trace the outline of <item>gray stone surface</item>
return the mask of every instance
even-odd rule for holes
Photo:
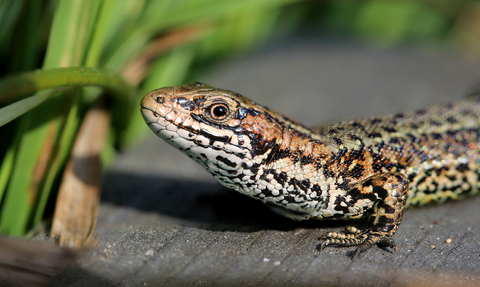
[[[480,207],[480,197],[438,206],[431,206],[407,211],[400,229],[394,237],[398,246],[398,253],[374,247],[354,261],[348,255],[353,248],[329,248],[317,254],[318,237],[326,231],[342,228],[348,223],[321,221],[295,222],[277,216],[255,201],[225,189],[215,182],[212,177],[183,155],[149,133],[147,138],[137,147],[121,155],[106,176],[97,229],[98,246],[54,281],[53,286],[288,286],[292,285],[307,286],[471,286],[480,285]],[[390,51],[377,50],[347,43],[293,39],[229,61],[218,66],[199,80],[209,84],[233,90],[310,125],[336,120],[423,107],[429,104],[461,98],[480,78],[480,66],[457,56],[428,51],[413,51],[405,49]],[[453,241],[449,245],[445,241],[449,238]]]

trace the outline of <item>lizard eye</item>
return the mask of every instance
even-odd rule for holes
[[[226,104],[222,103],[217,103],[212,105],[211,105],[209,109],[211,117],[215,120],[223,120],[227,118],[229,114],[229,108]]]

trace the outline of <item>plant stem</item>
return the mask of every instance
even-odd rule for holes
[[[98,86],[106,89],[114,94],[118,97],[126,100],[132,98],[132,90],[120,76],[110,71],[98,68],[76,67],[69,67],[65,68],[56,68],[44,70],[37,70],[33,72],[27,72],[4,78],[0,82],[0,105],[7,105],[27,97],[33,93],[40,90],[52,88],[65,87]]]

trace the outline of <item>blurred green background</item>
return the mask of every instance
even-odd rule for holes
[[[112,126],[109,142],[102,155],[104,162],[108,164],[117,149],[125,148],[141,139],[146,129],[140,116],[136,115],[140,98],[150,90],[169,85],[177,85],[193,80],[216,62],[236,54],[243,53],[279,39],[299,34],[317,38],[348,38],[387,49],[398,45],[420,47],[433,50],[450,50],[476,61],[480,55],[480,2],[464,0],[368,1],[234,0],[0,0],[0,178],[0,233],[16,236],[33,235],[33,229],[53,214],[55,197],[63,175],[63,171],[84,114],[99,97],[107,96],[111,100]],[[71,69],[67,67],[84,67],[80,69]]]

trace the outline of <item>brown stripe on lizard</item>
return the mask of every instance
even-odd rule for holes
[[[405,207],[441,203],[448,199],[459,199],[478,193],[480,182],[479,163],[480,97],[472,97],[452,103],[440,105],[411,112],[395,114],[313,128],[308,128],[278,113],[260,105],[234,92],[219,89],[199,83],[193,83],[177,87],[167,87],[150,92],[141,100],[142,114],[147,124],[157,135],[201,164],[223,185],[262,201],[279,214],[296,220],[317,219],[368,219],[368,228],[347,227],[344,232],[329,232],[321,237],[321,249],[329,245],[338,247],[357,246],[354,257],[376,244],[397,249],[392,237],[400,225]]]

